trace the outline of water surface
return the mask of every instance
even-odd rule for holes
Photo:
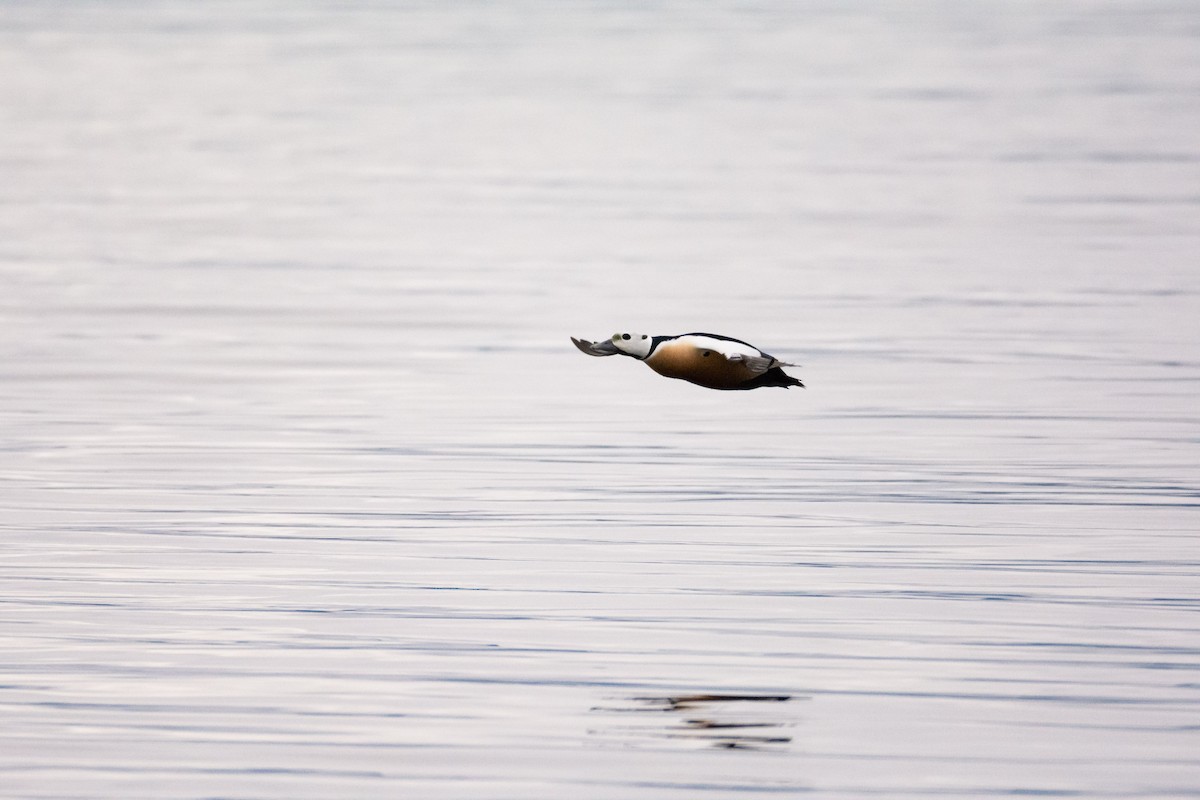
[[[1047,796],[1144,798],[1200,796],[1200,404],[1200,139],[1200,12],[1185,3],[711,3],[303,4],[25,3],[0,8],[0,520],[1,782],[11,798],[578,798]],[[709,330],[748,339],[798,367],[808,389],[720,393],[661,378],[629,359],[583,359],[567,339],[613,333]]]

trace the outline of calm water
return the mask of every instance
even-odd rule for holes
[[[0,5],[0,711],[0,796],[15,798],[581,798],[1042,796],[1200,798],[1200,7],[1188,2],[986,3],[251,3],[37,2]],[[583,358],[567,337],[602,338],[614,331],[728,333],[797,363],[808,390],[719,393],[660,378],[632,360]]]

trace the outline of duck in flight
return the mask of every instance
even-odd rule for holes
[[[710,333],[690,333],[674,336],[651,336],[643,334],[619,333],[604,341],[595,342],[571,337],[572,342],[585,354],[598,357],[625,355],[638,359],[663,376],[687,381],[707,388],[719,390],[746,390],[764,387],[804,387],[801,381],[785,373],[782,368],[796,365],[782,362],[744,341]]]

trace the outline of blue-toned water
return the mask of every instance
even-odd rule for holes
[[[31,2],[0,5],[0,794],[6,798],[318,798],[1075,797],[1200,797],[1200,6],[1178,2],[999,3],[301,3],[251,2]],[[662,378],[630,359],[586,359],[569,342],[623,330],[662,334],[705,329],[745,339],[790,362],[808,389],[721,393]]]

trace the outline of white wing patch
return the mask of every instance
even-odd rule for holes
[[[730,361],[744,364],[753,374],[762,374],[774,366],[791,366],[763,353],[756,348],[747,344],[704,336],[689,335],[680,337],[677,341],[704,350],[710,350],[720,354]]]
[[[765,372],[778,362],[769,357],[761,356],[744,356],[740,354],[734,354],[726,357],[731,361],[743,363],[753,373],[760,374]]]
[[[763,355],[758,349],[742,343],[704,336],[692,335],[684,335],[675,340],[680,343],[689,345],[698,349],[709,350],[720,353],[727,358],[736,355],[755,357],[759,357]]]

